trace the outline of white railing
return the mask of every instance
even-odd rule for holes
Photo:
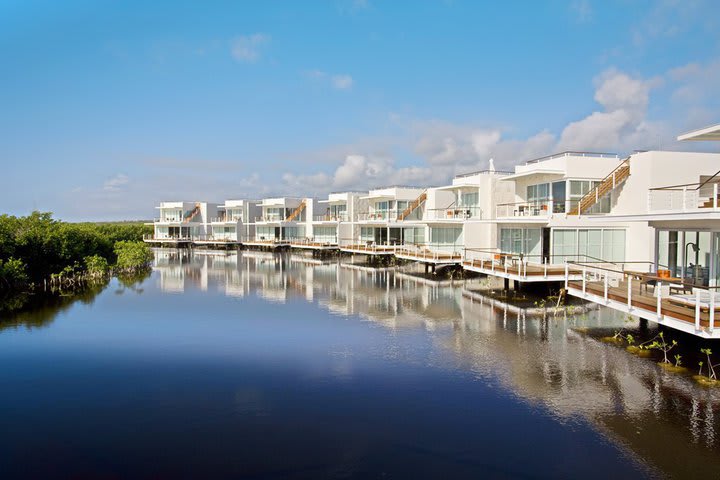
[[[164,240],[169,241],[192,241],[193,237],[186,235],[165,235],[143,234],[143,240],[148,241],[162,241]]]
[[[396,221],[400,212],[393,210],[377,210],[370,212],[363,212],[358,214],[358,221]]]
[[[715,287],[700,286],[687,282],[682,279],[662,276],[653,271],[654,265],[649,262],[625,262],[625,265],[639,264],[646,266],[639,271],[637,265],[631,266],[632,270],[603,266],[591,263],[572,263],[566,264],[565,277],[565,288],[580,289],[581,298],[591,299],[597,303],[603,303],[636,315],[662,323],[669,320],[675,323],[669,325],[686,331],[691,324],[696,332],[706,331],[712,335],[715,325],[716,309],[720,301],[720,294]],[[581,271],[581,280],[572,280],[569,273],[571,268]],[[677,307],[684,307],[688,310],[683,315]],[[693,318],[693,325],[686,319]],[[674,308],[663,308],[671,304]],[[707,327],[702,326],[706,321]]]
[[[496,208],[496,217],[499,218],[522,217],[551,217],[553,210],[553,201],[540,201],[538,202],[525,202],[498,204]]]
[[[313,221],[320,222],[324,221],[331,222],[344,222],[348,221],[348,216],[346,212],[341,214],[334,214],[318,215],[313,217]]]
[[[267,215],[265,216],[259,216],[255,217],[255,222],[279,222],[284,221],[284,217],[283,217],[279,215]]]
[[[708,209],[717,210],[720,206],[718,199],[718,182],[712,185],[712,194],[709,187],[702,196],[700,189],[684,187],[680,189],[654,189],[648,191],[648,211],[652,212],[657,211],[677,211],[681,212],[696,211],[702,209]],[[708,201],[712,203],[708,208],[704,204]]]
[[[403,256],[410,257],[421,260],[438,261],[450,261],[461,262],[463,258],[460,247],[456,247],[432,244],[413,244],[399,246],[395,251],[395,256]]]
[[[452,207],[441,209],[426,209],[426,219],[431,220],[457,220],[478,219],[482,219],[482,211],[480,207],[471,206],[467,207]]]

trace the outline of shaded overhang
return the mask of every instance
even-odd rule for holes
[[[683,141],[720,141],[720,123],[715,125],[711,126],[700,129],[687,132],[678,136],[676,140]]]
[[[498,180],[504,181],[509,180],[515,180],[535,175],[556,175],[561,177],[565,175],[565,171],[552,169],[535,169],[527,171],[513,174],[505,176]]]

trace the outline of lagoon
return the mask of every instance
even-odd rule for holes
[[[594,308],[584,312],[534,314],[483,295],[483,279],[436,283],[404,271],[369,269],[335,260],[319,261],[302,255],[253,252],[222,252],[158,249],[151,276],[126,285],[114,278],[97,296],[2,318],[0,334],[0,470],[3,478],[596,478],[713,477],[720,469],[720,393],[660,369],[652,360],[638,357],[598,339],[618,328],[637,328],[612,311]]]

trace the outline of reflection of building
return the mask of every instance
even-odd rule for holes
[[[490,381],[498,378],[522,399],[539,403],[562,419],[571,419],[582,416],[608,433],[610,437],[628,447],[640,458],[672,478],[699,478],[720,470],[719,440],[717,436],[720,431],[716,415],[720,405],[720,391],[699,386],[687,376],[664,372],[653,361],[631,355],[623,349],[578,333],[575,329],[621,327],[624,323],[621,315],[608,309],[592,310],[582,317],[570,316],[529,316],[521,312],[513,312],[494,301],[465,297],[462,304],[462,319],[458,321],[451,337],[443,340],[443,344],[456,353],[467,369]]]
[[[463,286],[478,287],[481,282],[435,282],[406,272],[365,268],[333,262],[326,262],[293,253],[274,254],[254,251],[216,252],[158,249],[154,268],[161,288],[172,291],[204,290],[230,297],[260,297],[270,301],[300,300],[313,303],[335,315],[357,317],[394,331],[392,337],[407,329],[423,335],[423,341],[440,348],[428,362],[428,368],[440,368],[449,363],[452,367],[479,377],[481,381],[498,383],[522,399],[539,405],[565,422],[582,416],[646,461],[672,476],[698,478],[702,473],[720,471],[720,429],[716,415],[720,408],[720,390],[700,388],[688,376],[666,373],[651,360],[633,356],[621,348],[600,342],[578,332],[585,329],[606,331],[626,325],[622,315],[606,307],[589,310],[580,315],[549,311],[546,315],[534,315],[501,302],[475,295],[463,295]],[[238,314],[244,311],[243,300],[237,302]]]

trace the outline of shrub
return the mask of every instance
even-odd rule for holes
[[[106,259],[99,255],[92,255],[84,258],[85,267],[88,274],[92,276],[102,276],[108,273],[109,269],[109,265]]]
[[[144,242],[120,241],[115,244],[114,250],[117,257],[117,267],[122,270],[136,270],[148,267],[153,259],[153,254],[149,247]]]
[[[8,287],[12,287],[24,284],[29,280],[26,272],[27,268],[24,262],[18,259],[10,258],[4,261],[0,258],[0,286]]]

